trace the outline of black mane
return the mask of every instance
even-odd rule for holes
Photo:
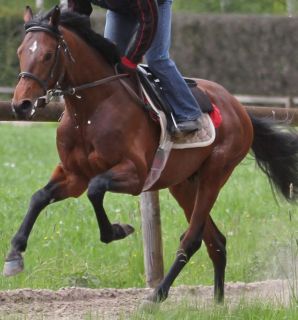
[[[91,29],[90,21],[89,17],[85,15],[81,15],[75,12],[65,10],[61,12],[60,20],[59,24],[67,29],[69,29],[75,33],[80,37],[87,43],[92,47],[102,54],[109,63],[113,65],[117,64],[120,60],[120,55],[117,47],[109,40],[105,38]],[[48,21],[52,11],[48,11],[50,12],[44,14],[40,14],[36,16],[30,21],[25,25],[25,30],[26,29],[32,26],[47,26],[49,29]],[[59,34],[59,30],[51,30]]]

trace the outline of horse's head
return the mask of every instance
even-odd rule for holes
[[[92,30],[89,17],[67,10],[60,12],[60,8],[57,6],[47,13],[33,17],[31,9],[27,7],[24,14],[25,28],[25,36],[18,50],[18,54],[20,65],[19,81],[16,87],[12,102],[12,110],[19,119],[29,119],[34,113],[36,108],[44,106],[52,96],[63,95],[76,97],[75,91],[97,86],[102,82],[105,83],[124,76],[108,77],[115,74],[115,65],[120,62],[120,56],[116,46],[111,42]]]
[[[60,8],[57,6],[48,13],[46,18],[38,19],[33,18],[32,10],[27,6],[24,15],[25,28],[26,34],[17,52],[20,65],[19,81],[16,87],[12,101],[12,109],[18,119],[28,119],[33,115],[35,108],[43,106],[46,102],[46,94],[48,90],[52,88],[62,79],[63,73],[61,60],[63,56],[61,53],[61,49],[65,50],[66,45],[61,34],[58,29],[60,14]]]

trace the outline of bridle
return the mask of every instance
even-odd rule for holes
[[[30,32],[44,32],[48,33],[55,38],[58,42],[57,46],[55,50],[55,58],[53,64],[50,69],[49,72],[47,79],[49,78],[53,78],[54,74],[55,71],[58,65],[58,60],[60,53],[61,49],[63,48],[65,53],[70,57],[73,62],[74,62],[74,60],[70,53],[69,49],[62,35],[54,32],[52,29],[41,26],[33,26],[26,29],[26,34]],[[24,71],[25,72],[21,72],[18,76],[19,79],[27,77],[32,79],[36,81],[44,90],[46,92],[48,88],[48,80],[42,80],[40,79],[30,72]]]
[[[49,26],[35,25],[25,27],[26,34],[30,32],[45,32],[47,33],[57,40],[57,45],[55,50],[54,61],[51,67],[45,80],[41,79],[32,73],[28,71],[24,71],[19,74],[17,79],[25,78],[29,78],[37,82],[40,87],[44,90],[45,95],[37,98],[34,104],[31,113],[31,117],[36,112],[36,108],[44,106],[49,103],[49,102],[54,96],[55,89],[60,87],[60,83],[64,77],[64,73],[61,74],[56,84],[54,89],[48,90],[48,84],[49,80],[53,79],[55,72],[58,67],[59,63],[59,59],[62,49],[64,53],[72,62],[76,62],[75,61],[71,54],[69,49],[61,33],[57,29],[57,31],[53,29]]]
[[[93,82],[84,84],[78,86],[70,87],[62,89],[60,85],[64,77],[64,72],[60,74],[58,81],[53,89],[48,89],[48,81],[53,79],[55,72],[58,67],[59,63],[59,59],[62,50],[66,57],[75,64],[75,61],[65,40],[61,34],[58,29],[54,29],[49,26],[45,25],[32,25],[25,28],[26,34],[30,32],[46,32],[57,40],[57,46],[55,50],[55,54],[54,61],[49,71],[48,76],[45,80],[41,79],[30,72],[26,71],[20,72],[17,79],[24,78],[29,78],[37,82],[44,91],[45,95],[38,97],[34,103],[30,116],[32,117],[35,113],[37,108],[45,107],[54,97],[58,97],[66,95],[76,95],[77,91],[90,88],[104,84],[115,80],[120,79],[120,80],[125,77],[129,77],[129,74],[118,74],[116,71],[116,74],[102,79],[97,80]],[[13,112],[15,112],[14,108],[12,105]],[[80,98],[79,96],[76,97]]]

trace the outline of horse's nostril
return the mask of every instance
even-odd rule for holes
[[[22,102],[20,106],[20,110],[21,109],[25,111],[29,109],[31,109],[32,105],[32,102],[29,100],[26,100],[22,101]]]
[[[33,107],[31,100],[27,99],[25,99],[18,102],[13,101],[11,105],[12,110],[14,115],[19,119],[24,119],[29,118],[30,113]]]

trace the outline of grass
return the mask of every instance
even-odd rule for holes
[[[254,303],[249,304],[244,301],[233,307],[223,306],[218,306],[206,307],[190,305],[182,302],[175,306],[165,305],[149,313],[147,312],[137,312],[129,319],[134,320],[172,320],[176,319],[191,320],[201,319],[216,320],[222,320],[226,319],[231,320],[258,320],[262,319],[279,320],[296,320],[298,315],[298,310],[297,306],[286,307],[281,305],[275,306],[268,303],[252,302]],[[94,318],[90,318],[90,320],[95,320]],[[126,320],[126,317],[122,318]]]
[[[132,224],[137,230],[133,235],[124,240],[107,245],[101,244],[94,213],[85,195],[78,199],[71,199],[49,206],[41,213],[31,235],[25,255],[25,272],[12,278],[0,277],[0,290],[29,287],[57,289],[64,286],[81,286],[94,288],[105,287],[145,287],[143,261],[141,227],[138,198],[124,195],[108,194],[105,200],[105,206],[111,221],[119,221]],[[279,206],[274,200],[267,180],[255,166],[254,160],[249,156],[238,168],[223,190],[213,210],[213,216],[219,227],[228,238],[228,263],[226,280],[251,282],[268,278],[291,277],[292,265],[297,263],[298,218],[296,209],[282,202]],[[1,181],[0,186],[1,211],[0,244],[0,265],[2,266],[12,237],[19,227],[32,194],[46,183],[58,160],[55,145],[55,124],[36,124],[30,127],[1,124],[0,129],[1,142],[0,153]],[[183,214],[167,191],[162,191],[160,195],[164,249],[165,268],[168,270],[173,260],[178,244],[179,237],[187,227]],[[192,259],[174,284],[200,284],[211,285],[213,281],[213,270],[204,247]]]

